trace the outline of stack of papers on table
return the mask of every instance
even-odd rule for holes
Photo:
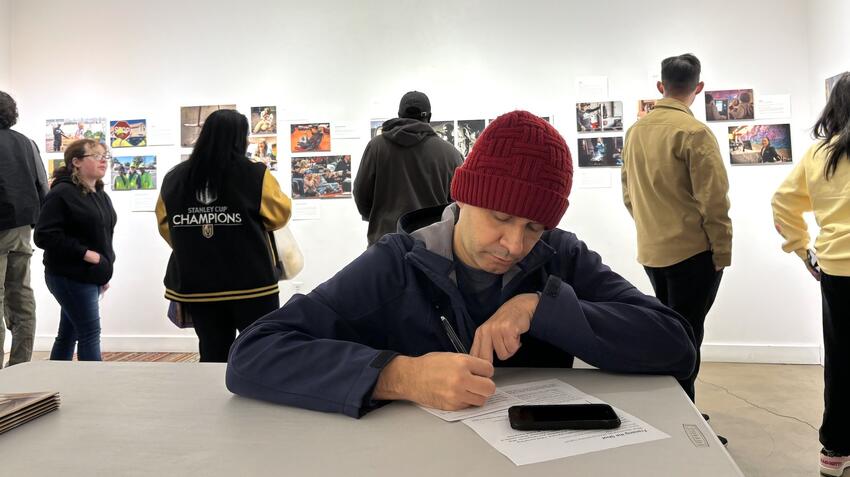
[[[0,434],[3,433],[50,412],[58,409],[60,403],[59,392],[40,392],[38,393],[16,393],[8,394],[0,393]]]

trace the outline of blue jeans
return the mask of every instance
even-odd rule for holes
[[[61,276],[45,272],[45,276],[47,287],[61,306],[61,314],[58,332],[50,356],[50,360],[72,360],[76,343],[78,347],[78,361],[101,361],[100,343],[99,286],[80,282]]]

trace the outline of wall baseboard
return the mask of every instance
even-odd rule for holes
[[[765,364],[802,364],[823,365],[823,348],[819,345],[775,345],[753,344],[726,344],[704,343],[702,347],[702,362],[764,363]],[[185,336],[102,336],[101,341],[102,351],[111,352],[197,352],[198,348],[197,336],[192,335]],[[34,347],[36,351],[50,351],[53,343],[53,336],[36,336]],[[10,343],[7,338],[7,348]]]
[[[780,364],[808,364],[817,365],[822,364],[822,353],[820,345],[774,345],[752,344],[726,344],[704,343],[701,349],[703,362],[726,362],[749,363]]]

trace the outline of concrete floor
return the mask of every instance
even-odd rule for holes
[[[728,450],[746,477],[810,477],[819,475],[817,461],[820,448],[818,433],[823,407],[822,395],[823,391],[822,367],[809,365],[779,365],[712,363],[703,363],[697,385],[697,403],[701,411],[710,415],[710,424],[717,433],[729,439]],[[35,353],[34,359],[47,359],[48,353]],[[850,471],[844,474],[850,477]]]

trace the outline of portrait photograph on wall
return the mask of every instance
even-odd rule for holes
[[[732,126],[728,128],[729,140],[730,161],[731,165],[757,165],[791,163],[792,159],[791,135],[790,124],[780,124],[776,125],[752,125]]]
[[[291,157],[292,199],[313,199],[344,198],[351,197],[352,186],[351,171],[351,155],[343,155],[339,156],[311,156]]]
[[[215,111],[222,109],[236,109],[236,104],[229,104],[225,105],[217,105],[195,106],[181,107],[181,147],[194,147],[206,118]]]
[[[736,90],[729,90],[707,91],[704,94],[707,121],[746,120],[754,119],[754,95],[752,89],[738,89]]]
[[[50,119],[46,121],[46,143],[45,152],[49,153],[54,152],[64,152],[65,148],[71,143],[80,139],[92,139],[97,141],[102,144],[106,144],[108,125],[106,118],[78,118],[76,119]]]
[[[579,138],[578,142],[578,163],[579,167],[617,167],[622,166],[622,160],[623,136],[615,136],[613,137]]]
[[[111,172],[111,187],[113,191],[144,190],[152,190],[156,189],[157,181],[157,163],[156,156],[152,155],[146,155],[142,156],[125,156],[113,157],[112,161]]]
[[[251,107],[251,115],[250,119],[251,123],[251,132],[253,135],[266,134],[277,134],[276,106],[257,106],[255,107]]]
[[[330,123],[312,123],[292,124],[290,128],[291,136],[291,153],[314,152],[327,152],[331,151],[331,134]]]
[[[623,106],[621,101],[610,101],[606,102],[584,102],[576,104],[576,126],[578,132],[590,132],[619,131],[623,131]]]
[[[110,144],[112,148],[135,147],[147,146],[147,135],[146,120],[142,119],[133,119],[131,120],[124,120],[110,121]]]
[[[265,164],[270,170],[275,171],[278,169],[277,154],[277,136],[250,136],[249,143],[247,151],[247,155],[252,161]]]

